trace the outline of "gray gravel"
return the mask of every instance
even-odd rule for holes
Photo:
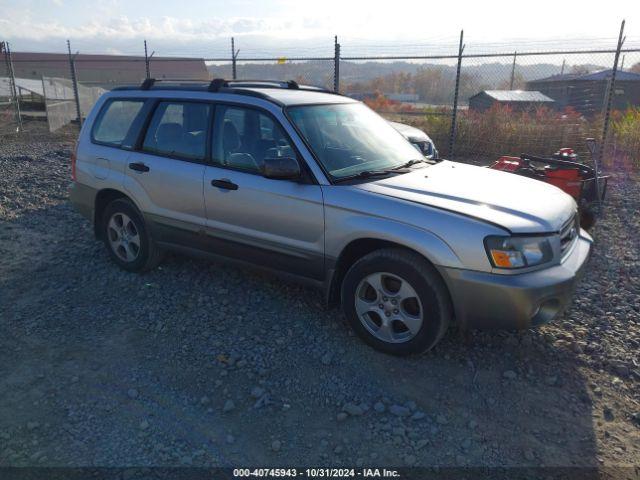
[[[90,224],[73,211],[67,200],[70,145],[55,143],[3,143],[0,150],[0,465],[102,466],[187,465],[469,465],[476,466],[637,464],[640,457],[640,257],[640,183],[621,176],[613,181],[605,215],[595,229],[596,250],[570,311],[551,325],[525,332],[460,333],[453,329],[436,349],[423,357],[397,359],[373,351],[353,336],[336,310],[325,311],[321,293],[248,270],[172,255],[161,267],[145,275],[127,274],[111,264],[102,244],[93,239]]]

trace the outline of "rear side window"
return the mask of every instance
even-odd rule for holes
[[[210,120],[212,106],[206,103],[186,102],[161,102],[157,106],[145,136],[143,144],[143,150],[152,153],[191,160],[204,160],[206,152],[208,125]]]
[[[93,128],[92,137],[95,142],[120,147],[125,139],[130,128],[136,117],[144,105],[144,101],[140,100],[112,100],[104,106]]]

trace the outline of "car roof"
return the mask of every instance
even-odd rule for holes
[[[427,140],[431,140],[429,136],[423,131],[415,127],[405,124],[397,122],[390,121],[389,123],[398,131],[404,136],[408,138],[414,138],[417,140],[425,139]]]
[[[242,87],[233,90],[245,90],[252,91],[269,98],[284,106],[317,104],[338,103],[357,103],[357,101],[348,97],[328,92],[318,90],[292,89]]]

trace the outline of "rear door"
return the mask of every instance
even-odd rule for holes
[[[141,125],[148,111],[148,100],[136,98],[112,98],[107,99],[97,115],[92,128],[88,133],[91,141],[80,141],[78,147],[77,172],[78,182],[94,185],[97,189],[119,187],[122,183],[122,174]]]
[[[268,179],[262,176],[261,167],[269,156],[298,156],[290,140],[276,119],[267,112],[251,107],[217,104],[213,135],[212,164],[205,168],[204,185],[208,240],[213,251],[276,269],[319,280],[324,276],[324,223],[322,188],[314,182],[310,174],[306,174],[298,181]],[[303,158],[298,161],[303,165]]]
[[[139,150],[131,153],[126,164],[125,188],[138,202],[159,241],[179,244],[184,243],[192,244],[198,237],[198,233],[204,228],[205,222],[203,191],[203,178],[209,143],[210,124],[213,114],[213,105],[205,102],[174,100],[162,100],[156,104],[147,127]]]

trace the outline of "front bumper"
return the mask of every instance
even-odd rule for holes
[[[571,252],[560,265],[533,272],[513,275],[504,275],[458,269],[444,268],[442,272],[451,294],[456,318],[460,325],[472,328],[491,329],[495,328],[514,329],[522,329],[546,323],[552,320],[569,305],[576,285],[584,270],[591,252],[593,241],[586,232],[582,231]]]

